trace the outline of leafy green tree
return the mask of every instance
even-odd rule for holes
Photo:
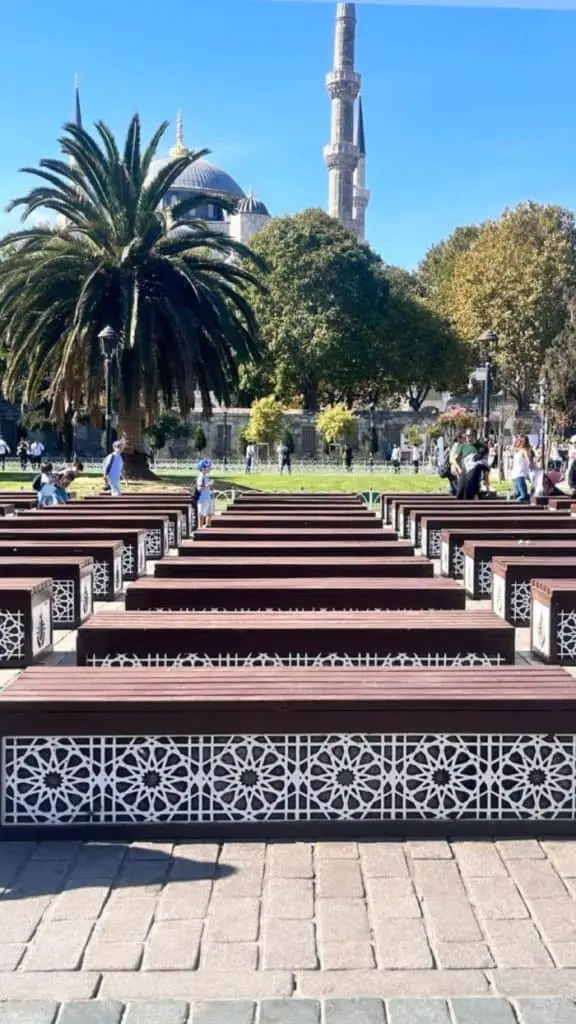
[[[417,277],[424,296],[428,299],[432,307],[441,313],[449,313],[449,305],[447,294],[455,267],[458,259],[478,238],[482,229],[478,225],[457,227],[449,237],[431,247],[419,265],[417,273]]]
[[[257,359],[259,352],[255,318],[245,290],[258,294],[260,282],[250,250],[199,221],[189,220],[191,213],[208,202],[228,210],[230,203],[199,193],[173,206],[169,212],[160,203],[177,178],[205,152],[183,152],[154,171],[153,158],[167,125],[162,124],[142,152],[138,115],[131,120],[122,151],[105,123],[97,122],[95,136],[69,123],[59,144],[66,159],[41,160],[39,167],[24,169],[42,182],[8,208],[22,208],[24,221],[42,208],[63,219],[64,227],[30,227],[7,236],[0,245],[0,329],[8,349],[5,391],[12,397],[25,377],[24,400],[31,403],[46,387],[59,420],[69,400],[93,408],[102,401],[103,369],[98,333],[108,324],[115,330],[117,342],[115,384],[119,435],[125,435],[134,454],[126,467],[143,470],[142,427],[158,418],[160,408],[178,406],[183,417],[192,409],[196,389],[201,393],[204,413],[211,413],[211,392],[224,404],[238,384],[238,364]]]
[[[416,425],[412,423],[404,432],[404,437],[408,444],[412,446],[419,446],[422,442],[422,430]]]
[[[254,402],[251,408],[249,422],[244,431],[245,441],[266,444],[273,444],[281,439],[284,428],[284,407],[272,394]]]
[[[344,404],[337,404],[323,410],[316,419],[316,427],[326,445],[353,440],[357,430],[357,418]]]
[[[493,353],[498,385],[506,389],[515,399],[519,410],[526,410],[536,390],[542,364],[547,351],[565,326],[568,316],[566,293],[576,286],[576,229],[573,213],[557,206],[528,202],[505,212],[499,220],[486,223],[475,241],[457,260],[446,295],[451,320],[462,337],[468,339],[477,358],[482,356],[475,341],[488,328],[497,333],[498,340]]]
[[[543,366],[542,379],[546,408],[558,424],[564,425],[576,422],[576,295],[568,299],[568,321],[547,352]]]
[[[441,390],[457,388],[466,382],[470,352],[461,342],[448,321],[434,310],[423,296],[421,284],[416,276],[396,267],[386,267],[386,276],[390,283],[390,294],[379,365],[374,380],[381,393],[390,392],[398,394],[407,401],[414,411],[418,412],[432,387]]]
[[[320,210],[310,209],[296,215],[274,219],[251,240],[251,248],[266,263],[268,270],[266,294],[255,292],[252,299],[266,351],[264,357],[265,383],[259,368],[254,375],[249,369],[243,385],[246,390],[266,386],[287,402],[299,396],[306,410],[316,411],[321,397],[350,401],[357,391],[372,376],[375,350],[380,339],[387,298],[387,284],[379,257],[362,245],[337,221]]]
[[[201,425],[195,430],[194,443],[194,447],[197,452],[200,453],[206,449],[208,444],[206,435],[204,430]]]

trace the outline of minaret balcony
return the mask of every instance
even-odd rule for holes
[[[331,143],[324,147],[324,153],[325,161],[329,170],[336,169],[346,169],[351,171],[355,171],[359,158],[358,149],[355,144],[348,142],[336,142]]]
[[[342,68],[340,69],[335,69],[326,75],[326,85],[331,99],[349,100],[350,102],[354,102],[360,93],[361,83],[361,76],[356,72],[348,68]]]

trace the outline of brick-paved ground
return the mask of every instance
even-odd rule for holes
[[[98,1000],[104,1024],[114,1010],[106,1001],[157,1000],[293,1000],[300,1015],[294,1022],[317,1021],[319,1000],[388,999],[431,999],[421,1019],[434,1024],[448,1019],[443,1000],[453,999],[463,1021],[481,1020],[492,996],[515,1000],[556,997],[554,1016],[539,1018],[540,1005],[528,1003],[521,1021],[576,1022],[576,1012],[569,1000],[576,999],[576,840],[523,840],[472,842],[393,842],[151,843],[2,842],[0,846],[0,1001],[37,1000]],[[348,1024],[345,1003],[325,1004],[326,1024]],[[388,1020],[401,1024],[406,1007],[390,1002]],[[262,1024],[274,1021],[274,1003],[262,1002]],[[63,1023],[77,1018],[61,1014]]]

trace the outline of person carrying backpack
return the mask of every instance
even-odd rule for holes
[[[109,491],[112,496],[120,496],[122,492],[122,486],[125,482],[124,475],[124,461],[122,457],[122,446],[121,442],[117,441],[113,445],[113,450],[105,459],[103,467],[104,482],[105,490]]]

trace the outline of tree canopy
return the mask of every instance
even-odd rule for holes
[[[281,439],[284,429],[284,407],[273,395],[269,395],[255,401],[251,406],[249,422],[244,431],[244,437],[246,441],[273,444]]]
[[[310,209],[296,215],[274,219],[251,240],[251,249],[267,264],[266,294],[255,292],[252,299],[265,349],[263,368],[243,383],[247,392],[253,388],[273,390],[281,399],[301,401],[305,409],[315,411],[322,399],[336,400],[352,396],[363,386],[372,372],[375,350],[383,328],[388,289],[380,258],[360,243],[337,221],[320,210]]]
[[[337,404],[322,411],[317,417],[316,426],[319,433],[327,444],[353,440],[357,430],[357,420],[354,414],[343,404]]]
[[[576,231],[573,213],[556,206],[528,202],[508,211],[498,220],[483,224],[475,241],[456,258],[445,294],[448,311],[456,330],[474,346],[477,338],[489,328],[497,333],[498,341],[493,353],[498,383],[515,398],[520,409],[526,408],[536,389],[546,352],[565,325],[567,317],[566,292],[576,284]]]
[[[148,421],[158,418],[162,408],[178,407],[184,416],[192,408],[196,389],[200,391],[204,412],[210,413],[211,394],[226,403],[237,385],[239,364],[259,358],[256,323],[246,289],[257,295],[261,280],[250,250],[198,220],[188,219],[207,202],[230,209],[228,202],[198,193],[166,210],[161,207],[163,197],[183,171],[208,151],[182,152],[152,173],[152,161],[168,124],[162,124],[142,151],[140,124],[137,114],[130,123],[122,150],[108,127],[99,120],[94,136],[78,125],[66,124],[60,146],[65,159],[41,159],[39,167],[23,169],[42,182],[9,206],[23,210],[23,221],[41,209],[60,217],[60,227],[31,227],[9,234],[0,245],[0,332],[7,347],[6,394],[13,396],[24,380],[24,401],[32,401],[47,392],[59,414],[68,402],[97,409],[102,393],[102,359],[98,334],[108,324],[115,330],[118,373],[115,377],[120,418],[119,427],[141,442],[141,407]]]

